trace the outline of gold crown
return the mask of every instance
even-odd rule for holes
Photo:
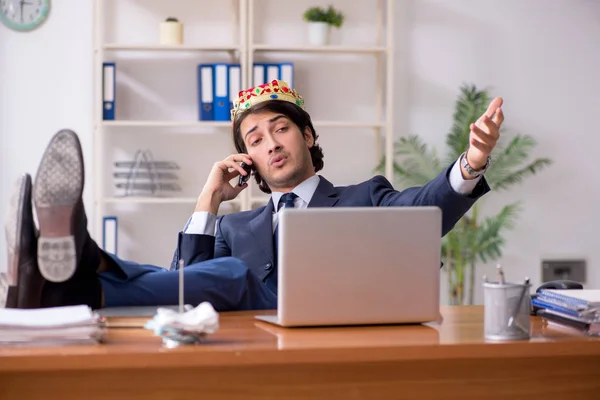
[[[231,113],[231,120],[233,121],[245,110],[256,104],[266,101],[275,100],[288,101],[304,109],[304,100],[294,89],[290,88],[287,82],[279,80],[273,80],[269,83],[267,83],[254,87],[240,91],[237,98],[235,99]]]

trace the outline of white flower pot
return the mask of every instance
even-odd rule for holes
[[[165,45],[179,45],[183,44],[183,26],[180,22],[170,21],[165,21],[160,24],[160,44]]]
[[[329,43],[330,30],[331,28],[329,24],[322,22],[308,22],[308,28],[309,44],[316,46],[325,45]]]

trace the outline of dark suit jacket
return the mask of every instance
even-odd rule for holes
[[[475,201],[490,190],[484,178],[480,180],[473,192],[467,196],[459,194],[452,189],[448,177],[452,165],[423,187],[414,187],[399,191],[395,190],[387,179],[382,176],[378,176],[359,184],[342,187],[336,187],[322,177],[308,207],[334,207],[409,206],[438,206],[442,211],[442,236],[451,230],[459,219],[468,211]],[[264,280],[275,265],[273,242],[272,217],[274,206],[270,199],[266,206],[253,210],[224,215],[218,218],[216,236],[179,233],[178,244],[171,267],[176,270],[180,257],[187,265],[215,258],[231,256],[243,260],[249,269]]]

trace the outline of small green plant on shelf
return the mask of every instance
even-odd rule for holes
[[[321,22],[334,27],[339,28],[343,25],[344,19],[344,15],[339,11],[330,5],[327,9],[320,7],[313,7],[309,8],[305,11],[303,15],[303,19],[308,22]]]

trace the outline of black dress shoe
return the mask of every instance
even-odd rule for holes
[[[38,169],[33,188],[33,197],[39,225],[39,234],[37,250],[37,261],[41,275],[47,280],[42,297],[42,307],[81,304],[87,304],[94,308],[98,308],[101,300],[101,286],[96,272],[101,262],[101,251],[87,231],[87,219],[82,198],[84,183],[84,163],[80,142],[76,134],[70,130],[62,130],[54,135],[46,149]]]
[[[6,308],[38,308],[41,304],[41,293],[45,281],[38,270],[36,248],[37,250],[37,234],[34,223],[31,200],[32,190],[31,178],[29,174],[25,174],[16,181],[6,214],[5,227],[5,233],[7,245],[8,263],[8,270],[5,278],[8,288],[6,303]]]

